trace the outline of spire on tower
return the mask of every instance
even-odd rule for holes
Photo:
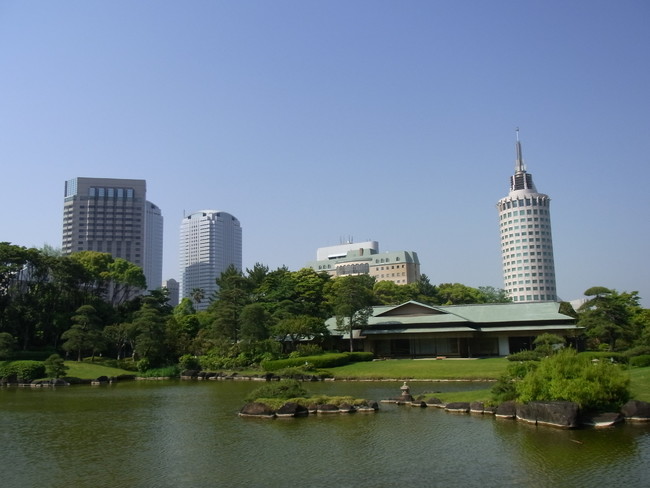
[[[525,165],[523,160],[521,144],[519,137],[519,129],[517,126],[516,131],[516,158],[515,173],[521,173],[526,171]]]

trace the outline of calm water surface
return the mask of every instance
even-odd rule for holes
[[[4,488],[43,487],[113,488],[184,487],[371,487],[375,488],[399,486],[532,487],[650,486],[650,425],[628,425],[606,430],[558,430],[480,416],[457,415],[430,408],[424,409],[383,404],[379,413],[307,417],[302,419],[241,419],[236,414],[248,392],[262,384],[257,382],[131,382],[105,387],[78,386],[54,389],[0,389],[0,458],[3,462],[0,484]],[[359,383],[327,382],[306,384],[310,392],[378,399],[399,395],[399,383]],[[485,385],[410,383],[412,393],[466,389]]]

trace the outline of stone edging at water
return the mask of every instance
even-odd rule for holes
[[[386,403],[393,403],[423,408],[428,407],[439,408],[452,413],[492,415],[496,418],[515,420],[536,425],[545,425],[565,429],[570,429],[582,427],[593,427],[597,428],[610,427],[623,422],[650,422],[650,403],[636,400],[630,400],[622,407],[620,412],[613,412],[593,414],[581,412],[578,405],[574,402],[562,401],[539,401],[522,404],[512,401],[504,402],[496,406],[488,406],[481,402],[451,402],[445,403],[440,399],[432,398],[425,402],[416,400],[408,401],[401,398],[381,400]]]
[[[251,402],[244,405],[238,414],[241,417],[266,418],[286,417],[290,418],[303,417],[316,414],[324,415],[337,414],[349,414],[358,412],[363,413],[373,413],[379,410],[379,404],[375,401],[368,401],[362,405],[352,405],[347,403],[343,403],[339,405],[329,404],[313,404],[306,407],[295,402],[287,402],[277,409],[273,409],[267,404],[260,402]]]

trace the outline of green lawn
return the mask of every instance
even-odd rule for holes
[[[633,399],[650,402],[650,367],[646,367],[642,368],[634,368],[629,370],[631,382],[630,388],[631,392],[631,396]]]
[[[93,363],[70,361],[65,361],[65,365],[69,368],[65,375],[65,376],[74,377],[82,379],[95,379],[101,376],[108,376],[131,375],[136,374],[132,371],[129,371],[117,368],[108,367]]]
[[[353,363],[335,368],[329,368],[325,370],[338,379],[430,379],[434,380],[455,379],[475,380],[496,379],[505,372],[508,362],[505,358],[492,358],[488,359],[464,360],[390,360]]]
[[[339,367],[326,369],[337,379],[419,379],[448,380],[461,379],[469,380],[488,379],[497,379],[505,370],[508,364],[507,360],[503,358],[493,358],[476,360],[391,360],[354,363]],[[631,382],[630,386],[631,398],[650,402],[650,367],[634,368],[629,370]],[[489,401],[491,384],[484,389],[450,393],[442,393],[433,395],[444,401]]]

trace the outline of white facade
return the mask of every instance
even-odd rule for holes
[[[317,250],[317,255],[316,260],[320,261],[345,257],[349,251],[354,251],[362,249],[370,249],[377,253],[379,252],[379,245],[377,241],[364,241],[366,242],[354,243],[349,243],[319,248]]]
[[[160,208],[151,202],[146,201],[145,208],[145,227],[144,250],[144,262],[143,269],[147,282],[147,288],[150,290],[160,288],[162,281],[163,247],[163,218]]]
[[[213,294],[218,289],[215,280],[231,265],[241,270],[242,264],[242,230],[239,220],[229,213],[215,210],[201,210],[183,218],[180,230],[180,298],[192,298],[192,291],[200,288],[203,292],[203,298],[200,303],[194,306],[198,309],[205,309],[208,305]]]
[[[396,251],[379,253],[379,244],[376,240],[357,243],[350,243],[334,246],[325,247],[317,249],[317,261],[308,262],[306,266],[318,272],[325,272],[332,276],[344,276],[366,274],[372,276],[378,281],[391,281],[401,285],[416,282],[420,279],[420,265],[417,253],[412,251]]]
[[[521,144],[517,136],[515,173],[511,178],[509,195],[498,202],[497,206],[499,213],[504,288],[515,302],[557,301],[550,213],[550,199],[548,195],[537,192],[531,174],[527,173],[522,156]]]

